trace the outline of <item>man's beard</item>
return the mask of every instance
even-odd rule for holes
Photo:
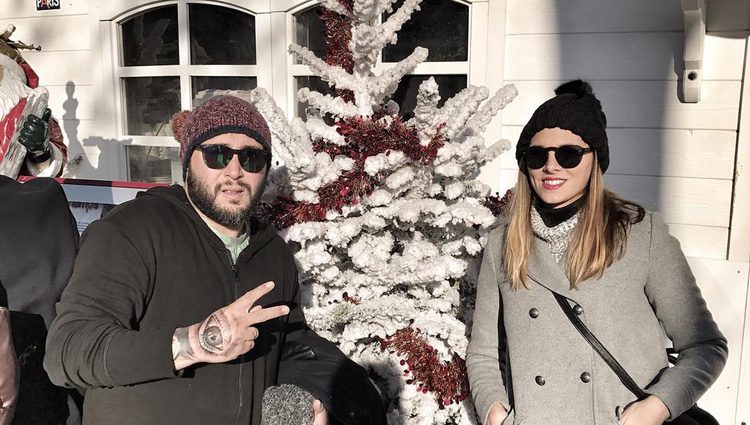
[[[230,229],[240,229],[244,224],[253,214],[263,192],[266,184],[266,178],[264,178],[259,186],[257,191],[253,191],[250,185],[242,182],[235,182],[250,194],[250,200],[245,208],[232,210],[222,209],[215,204],[216,197],[223,184],[218,184],[214,186],[213,194],[209,192],[209,187],[196,179],[188,168],[187,175],[187,188],[189,196],[193,204],[206,216],[210,219],[219,224]]]

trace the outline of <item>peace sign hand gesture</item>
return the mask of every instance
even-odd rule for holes
[[[255,340],[259,335],[259,330],[254,325],[288,314],[290,309],[286,306],[281,306],[265,308],[259,305],[255,305],[260,298],[271,291],[274,286],[274,282],[268,282],[244,294],[232,303],[216,311],[203,321],[190,326],[176,329],[173,335],[172,348],[175,370],[180,370],[199,362],[214,363],[222,363],[233,360],[250,351],[255,345]]]

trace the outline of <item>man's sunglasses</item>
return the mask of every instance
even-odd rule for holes
[[[523,152],[523,156],[526,166],[530,169],[539,169],[544,167],[547,162],[550,151],[554,152],[556,162],[562,167],[567,169],[574,168],[579,165],[584,154],[592,152],[592,148],[588,148],[572,145],[564,145],[557,147],[545,147],[533,146],[528,148]]]
[[[236,154],[240,164],[245,171],[252,173],[260,173],[269,162],[269,154],[265,149],[248,148],[237,150],[221,144],[211,145],[202,144],[195,147],[203,152],[203,160],[207,167],[218,170],[226,168]]]

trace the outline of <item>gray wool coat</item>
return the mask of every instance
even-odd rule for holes
[[[625,255],[608,268],[600,279],[582,282],[576,290],[571,290],[565,271],[565,258],[559,264],[554,261],[546,242],[535,238],[529,263],[529,276],[540,283],[530,282],[530,289],[512,290],[502,267],[504,225],[490,233],[480,273],[473,329],[466,359],[471,392],[479,415],[484,421],[493,403],[502,403],[511,414],[504,424],[542,425],[559,424],[617,424],[616,407],[624,408],[635,399],[606,364],[576,330],[563,313],[550,291],[558,292],[575,304],[582,320],[642,388],[648,393],[658,396],[670,410],[672,419],[691,407],[716,379],[725,364],[728,352],[726,340],[713,320],[676,239],[669,234],[667,227],[658,215],[647,213],[644,219],[630,228]],[[678,363],[670,369],[665,351],[667,337],[679,353]],[[510,365],[509,384],[504,373],[506,358]],[[512,387],[512,403],[505,385]]]

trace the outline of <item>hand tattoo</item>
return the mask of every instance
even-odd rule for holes
[[[191,358],[194,353],[192,348],[190,344],[189,335],[189,327],[184,327],[182,328],[177,328],[173,335],[172,347],[173,355],[173,360],[175,360],[180,356],[187,358]]]
[[[202,349],[209,353],[217,354],[223,351],[226,345],[230,343],[231,339],[231,333],[228,325],[226,324],[225,319],[221,313],[213,313],[201,326],[199,330],[199,342]]]

